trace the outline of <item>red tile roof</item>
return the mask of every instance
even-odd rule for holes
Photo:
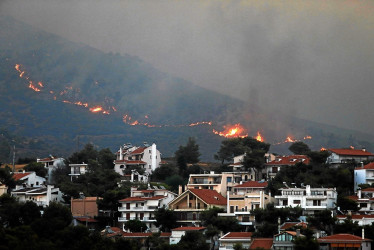
[[[206,229],[206,227],[180,227],[172,229],[172,231],[197,231]]]
[[[268,186],[268,182],[254,181],[247,181],[249,182],[245,182],[245,183],[234,186],[234,188],[264,188]]]
[[[251,232],[229,232],[229,233],[223,236],[222,238],[224,239],[228,238],[232,239],[236,238],[234,239],[243,238],[251,238],[253,233]]]
[[[273,244],[273,238],[255,238],[252,243],[249,249],[271,249],[271,248]]]
[[[367,188],[360,191],[364,192],[374,192],[374,188]]]
[[[374,169],[374,162],[370,162],[372,163],[369,163],[363,166],[364,167],[359,167],[355,168],[355,170],[370,169]]]
[[[77,220],[81,222],[87,222],[94,223],[99,222],[95,219],[91,218],[74,218]]]
[[[343,155],[358,156],[374,156],[373,154],[367,151],[365,151],[361,149],[327,149],[330,151],[339,155]]]
[[[362,237],[357,236],[350,234],[334,234],[336,235],[332,235],[320,238],[318,240],[319,243],[361,243],[364,241],[373,241],[369,239],[362,239]]]
[[[224,197],[216,191],[215,190],[205,189],[189,189],[189,191],[190,191],[206,203],[208,204],[217,205],[226,205],[227,203],[227,201],[225,197]]]
[[[41,162],[49,162],[54,160],[54,158],[42,158],[44,159],[39,159],[36,161]]]
[[[13,177],[13,179],[17,181],[18,180],[22,179],[22,178],[31,174],[31,172],[26,172],[24,173],[14,173],[12,177]]]
[[[350,196],[345,197],[351,200],[357,201],[358,200],[358,196],[354,195]]]
[[[130,155],[135,155],[143,153],[146,148],[147,147],[141,147],[139,148],[138,148],[130,153],[132,154]]]
[[[288,156],[284,156],[276,157],[276,159],[265,164],[268,165],[296,165],[296,164],[301,162],[307,165],[310,163],[310,160],[308,156],[304,155],[292,155]]]
[[[129,197],[118,201],[121,202],[125,202],[138,201],[155,200],[159,200],[165,198],[165,196],[156,196],[152,197]]]

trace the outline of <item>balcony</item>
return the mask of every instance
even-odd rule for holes
[[[136,220],[136,219],[143,222],[156,222],[156,219],[153,217],[143,217],[141,220],[140,217],[129,217],[129,219],[126,218],[128,217],[119,217],[118,220],[118,222],[126,222],[130,220]]]
[[[145,206],[141,207],[132,207],[128,208],[124,207],[118,207],[118,211],[121,212],[139,211],[153,211],[157,209],[159,207],[157,206]]]

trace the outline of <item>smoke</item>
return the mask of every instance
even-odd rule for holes
[[[84,43],[107,52],[136,55],[163,71],[187,79],[198,85],[247,101],[250,108],[259,107],[265,112],[280,112],[299,117],[342,127],[355,129],[371,133],[374,122],[372,113],[374,86],[372,82],[374,78],[374,52],[373,48],[374,38],[374,3],[370,1],[229,1],[186,1],[90,0],[50,1],[40,0],[33,1],[19,0],[0,2],[0,13],[10,15],[34,26],[59,35],[73,41]]]

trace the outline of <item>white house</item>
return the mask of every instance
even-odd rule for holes
[[[44,158],[41,159],[37,158],[37,162],[44,163],[44,167],[49,170],[48,171],[47,177],[48,179],[48,183],[51,183],[52,181],[52,174],[53,170],[57,169],[57,168],[65,166],[64,159],[62,158],[56,158],[51,155],[50,157]]]
[[[32,171],[31,172],[27,172],[23,171],[24,172],[19,172],[13,173],[13,179],[17,181],[22,181],[22,184],[16,186],[16,189],[20,189],[26,187],[39,187],[44,184],[46,184],[46,179],[42,177],[36,175],[36,173]]]
[[[374,183],[374,162],[372,162],[366,165],[361,164],[363,165],[361,167],[355,168],[354,173],[354,191],[356,192],[358,189],[360,184],[368,184],[370,185]]]
[[[249,248],[251,244],[252,232],[228,232],[220,238],[219,239],[219,250],[234,249],[234,245],[237,244],[241,244],[244,249],[248,249]]]
[[[351,163],[349,162],[359,163],[364,161],[373,160],[374,158],[374,154],[373,154],[369,152],[365,150],[367,149],[354,149],[351,148],[347,149],[327,149],[330,154],[330,155],[327,159],[327,163],[328,163],[334,166],[338,166],[343,163]]]
[[[12,191],[11,194],[12,196],[16,197],[19,202],[22,202],[31,201],[35,203],[39,206],[45,207],[49,205],[51,201],[52,202],[61,202],[62,200],[62,194],[59,189],[51,185],[47,185],[49,186],[33,187],[29,187],[16,190]]]
[[[133,166],[135,167],[137,166],[143,169],[146,173],[151,174],[154,170],[160,166],[161,158],[161,153],[158,151],[155,142],[150,146],[146,144],[142,147],[133,146],[130,144],[126,144],[120,147],[119,151],[116,153],[117,157],[114,163],[115,165],[114,170],[118,173],[123,176],[125,175],[125,170],[126,170]]]
[[[329,209],[335,209],[335,204],[337,201],[337,193],[336,188],[311,188],[309,184],[308,186],[299,188],[297,187],[292,188],[288,187],[280,189],[281,195],[275,196],[276,202],[276,208],[293,207],[300,206],[304,211],[304,215],[314,214],[315,211]]]
[[[176,196],[176,194],[164,188],[153,187],[153,190],[150,186],[147,190],[137,190],[132,187],[131,193],[131,197],[126,198],[119,201],[121,205],[118,209],[122,216],[118,218],[119,222],[123,223],[123,230],[125,231],[124,225],[127,221],[137,219],[145,223],[148,228],[144,229],[152,232],[156,232],[159,230],[155,225],[156,220],[154,216],[155,210],[162,207],[167,207],[168,203],[172,201]]]
[[[365,189],[358,189],[357,191],[357,195],[348,196],[347,198],[352,200],[356,201],[359,208],[359,213],[372,214],[374,214],[374,188],[367,188]]]
[[[287,156],[276,156],[274,160],[270,161],[265,164],[266,173],[267,177],[271,179],[275,177],[282,167],[287,166],[293,166],[299,163],[303,163],[303,164],[307,165],[311,162],[310,161],[309,157],[305,155],[291,155]]]
[[[88,170],[88,164],[85,164],[84,162],[80,164],[69,164],[70,170],[71,170],[69,175],[71,176],[71,180],[80,176],[81,175],[85,174]]]

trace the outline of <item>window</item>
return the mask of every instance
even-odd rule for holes
[[[301,204],[301,200],[294,200],[293,203],[296,204]]]
[[[232,181],[232,177],[227,177],[227,183],[233,182]]]
[[[189,208],[193,207],[192,206],[192,203],[189,203]]]
[[[149,150],[149,153],[151,153],[151,150]]]
[[[149,167],[150,170],[152,168],[150,164]]]

